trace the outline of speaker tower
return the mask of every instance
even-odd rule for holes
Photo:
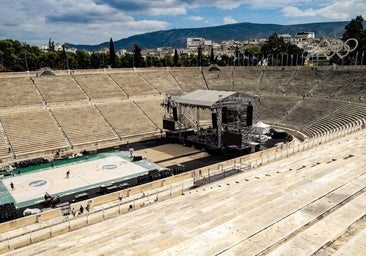
[[[174,107],[172,108],[173,110],[173,117],[174,121],[178,121],[177,108],[178,107]]]
[[[217,114],[213,112],[211,113],[212,115],[212,125],[214,129],[217,129],[218,128],[217,121]]]
[[[246,125],[248,126],[252,126],[253,118],[253,107],[252,105],[248,105],[247,108],[247,112]]]

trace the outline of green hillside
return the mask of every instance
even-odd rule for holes
[[[263,38],[268,38],[272,33],[285,34],[289,34],[293,36],[298,32],[309,31],[314,32],[317,37],[326,37],[343,36],[345,26],[350,22],[345,21],[343,22],[334,22],[316,23],[292,25],[261,24],[251,23],[240,23],[220,26],[199,28],[176,29],[163,31],[159,31],[136,35],[126,38],[118,40],[114,39],[115,49],[126,49],[131,50],[134,43],[144,48],[155,48],[165,46],[169,46],[175,48],[182,48],[186,46],[186,38],[191,37],[201,37],[219,43],[226,40],[239,40]],[[76,45],[68,44],[69,47],[74,47],[79,49],[92,50],[97,50],[104,47],[109,47],[109,37],[107,41],[98,45]]]

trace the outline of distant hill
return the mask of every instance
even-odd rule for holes
[[[345,30],[345,26],[350,22],[346,21],[342,22],[333,22],[315,23],[292,25],[261,24],[251,23],[241,23],[210,27],[198,28],[176,29],[163,31],[159,31],[136,35],[127,38],[121,39],[117,41],[114,39],[115,50],[124,49],[131,50],[134,44],[138,45],[142,48],[148,49],[169,46],[175,48],[184,48],[186,45],[186,38],[191,37],[201,37],[219,43],[226,40],[241,40],[250,39],[267,38],[274,33],[283,34],[289,34],[293,36],[298,32],[314,32],[317,37],[327,37],[342,36]],[[105,47],[109,48],[109,38],[108,41],[97,45],[84,45],[66,44],[70,47],[73,47],[78,49],[93,50],[98,50]]]

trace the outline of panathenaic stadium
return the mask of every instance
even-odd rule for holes
[[[44,211],[0,223],[0,253],[6,255],[277,255],[366,255],[366,129],[366,68],[362,66],[326,67],[222,67],[217,71],[211,71],[207,68],[151,68],[56,71],[45,70],[37,72],[0,74],[0,166],[7,169],[11,164],[80,154],[82,152],[100,152],[109,148],[123,149],[129,143],[141,143],[164,137],[163,121],[164,109],[161,105],[166,94],[175,93],[181,94],[201,90],[231,91],[255,95],[260,101],[256,108],[256,119],[291,134],[295,138],[289,143],[163,178],[90,198],[70,202],[68,209],[79,209],[81,205],[89,208],[81,214],[66,214],[63,207],[52,207]],[[75,189],[82,183],[90,184],[113,179],[123,164],[132,172],[140,172],[144,166],[130,166],[114,154],[110,158],[84,159],[89,166],[54,166],[42,171],[4,175],[0,181],[0,199],[12,198],[17,205],[43,195],[44,185],[53,191]],[[136,151],[150,160],[149,165],[157,162],[164,166],[190,161],[195,157],[206,156],[203,151],[177,144],[150,146]],[[7,201],[1,208],[2,219],[6,219]],[[209,180],[214,173],[221,173],[219,179]],[[225,176],[225,170],[235,170],[239,172]],[[71,171],[70,177],[65,178],[65,170]],[[207,181],[197,186],[197,179]]]

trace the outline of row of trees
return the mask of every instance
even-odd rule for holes
[[[363,24],[364,20],[362,16],[360,15],[353,19],[351,20],[349,24],[345,26],[345,32],[343,35],[342,39],[344,42],[351,38],[353,38],[357,40],[358,41],[358,45],[355,51],[351,52],[347,57],[349,57],[344,60],[341,60],[337,59],[338,63],[341,61],[345,64],[358,64],[365,65],[366,63],[366,56],[364,56],[366,51],[366,29],[364,29]],[[349,45],[352,47],[355,45]]]
[[[52,47],[45,51],[36,46],[31,46],[25,43],[22,43],[16,40],[7,39],[5,40],[0,40],[0,71],[16,71],[37,70],[43,67],[49,67],[53,69],[96,69],[111,66],[117,68],[122,68],[162,66],[198,66],[198,56],[183,54],[179,54],[175,51],[175,56],[167,55],[163,58],[153,57],[149,57],[143,58],[141,54],[141,49],[139,45],[134,45],[131,53],[127,53],[121,56],[115,54],[113,41],[111,40],[110,52],[94,52],[90,53],[83,50],[78,50],[74,53],[67,51],[64,45],[61,50],[53,50]],[[230,57],[224,55],[220,64],[230,64]],[[202,65],[208,65],[209,61],[208,56],[203,55],[201,59]]]
[[[115,55],[113,40],[110,40],[110,52],[97,52],[89,53],[83,50],[78,50],[74,53],[66,51],[65,46],[60,50],[52,50],[52,48],[46,51],[42,51],[39,47],[33,46],[14,40],[0,40],[0,71],[16,71],[37,70],[43,67],[49,67],[53,69],[96,69],[110,66],[116,68],[149,67],[178,66],[206,66],[215,63],[221,66],[240,65],[256,65],[260,62],[261,58],[271,52],[270,49],[277,49],[277,47],[272,41],[285,45],[289,45],[277,37],[279,36],[275,34],[270,37],[269,43],[264,45],[263,47],[255,46],[243,51],[237,50],[235,57],[225,54],[218,56],[214,55],[213,50],[209,55],[201,53],[194,55],[189,55],[185,53],[179,53],[176,49],[173,56],[169,54],[161,58],[152,56],[142,57],[140,46],[134,45],[131,53],[127,53],[121,56]],[[287,50],[282,52],[278,50],[273,51],[274,54],[281,54],[281,59],[286,59],[282,56],[301,53],[301,49],[295,46],[280,47]],[[274,63],[274,65],[291,65],[286,61]],[[271,39],[276,38],[276,40]]]
[[[290,65],[303,65],[306,54],[303,50],[293,44],[286,42],[275,33],[269,37],[267,41],[261,46],[256,46],[243,50],[236,49],[234,57],[227,54],[216,56],[213,50],[208,54],[203,54],[200,48],[197,55],[190,55],[183,53],[179,53],[176,49],[173,56],[168,54],[162,58],[148,56],[144,59],[141,54],[141,46],[134,45],[131,53],[127,53],[121,56],[117,56],[115,52],[113,40],[110,39],[109,53],[97,52],[89,53],[82,50],[78,50],[74,53],[67,51],[64,45],[60,50],[55,49],[54,43],[50,39],[48,50],[44,51],[36,46],[32,46],[12,39],[0,40],[0,71],[14,71],[37,70],[43,67],[49,67],[55,69],[96,69],[110,66],[116,68],[178,66],[207,66],[210,64],[215,63],[221,66],[234,65],[258,65],[263,59],[267,59],[267,65],[277,65],[281,66]],[[354,38],[358,40],[358,45],[356,50],[351,53],[345,58],[340,60],[336,54],[330,61],[331,63],[346,64],[366,64],[366,56],[364,59],[364,53],[366,49],[366,31],[363,27],[363,20],[362,16],[357,16],[356,19],[352,19],[346,27],[342,40],[345,41],[350,38]]]

